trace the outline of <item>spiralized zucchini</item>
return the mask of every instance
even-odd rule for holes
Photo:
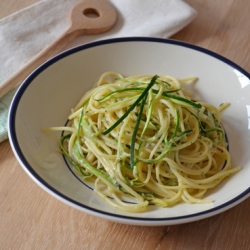
[[[95,87],[85,94],[69,116],[69,122],[67,127],[61,127],[49,128],[53,130],[63,130],[64,134],[61,139],[60,144],[62,152],[67,158],[76,172],[82,178],[92,180],[95,186],[94,190],[110,204],[118,209],[129,212],[143,212],[149,204],[165,207],[172,206],[182,201],[189,203],[209,203],[213,201],[203,198],[208,190],[215,187],[226,177],[240,170],[240,167],[232,168],[224,131],[221,125],[220,110],[211,105],[200,101],[194,101],[190,94],[182,88],[182,82],[193,82],[197,78],[192,78],[180,80],[170,76],[137,76],[125,78],[120,74],[113,72],[107,72],[100,77]],[[228,104],[223,104],[223,108]]]

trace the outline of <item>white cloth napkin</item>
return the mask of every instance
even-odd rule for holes
[[[69,19],[70,11],[75,4],[80,0],[41,0],[27,8],[26,8],[0,20],[0,61],[2,66],[0,68],[0,83],[7,79],[41,50],[61,35],[69,26]],[[179,31],[193,20],[197,14],[195,10],[187,4],[181,0],[109,0],[117,10],[118,18],[114,27],[108,32],[98,35],[86,35],[78,37],[68,44],[63,50],[85,43],[97,40],[115,37],[140,36],[146,36],[167,38]],[[7,139],[7,118],[10,104],[16,89],[13,89],[0,99],[0,142]]]

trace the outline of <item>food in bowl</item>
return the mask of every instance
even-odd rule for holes
[[[163,207],[169,207],[181,202],[201,204],[213,202],[212,200],[204,198],[207,191],[217,186],[226,177],[239,171],[240,167],[232,167],[225,131],[222,126],[220,112],[229,105],[225,103],[217,108],[212,105],[196,99],[182,87],[183,83],[193,84],[198,78],[194,77],[179,80],[172,76],[160,75],[146,75],[127,77],[115,72],[106,72],[100,78],[94,87],[84,95],[69,116],[67,125],[62,127],[49,127],[44,130],[63,131],[60,143],[61,151],[77,174],[86,183],[93,182],[95,192],[101,196],[106,202],[118,209],[128,212],[143,212],[151,204]]]
[[[250,138],[249,129],[249,94],[250,78],[249,73],[231,61],[213,52],[192,44],[167,39],[130,37],[132,38],[119,38],[104,40],[82,45],[63,52],[52,58],[37,68],[22,84],[13,99],[9,114],[9,137],[11,146],[18,161],[28,175],[42,188],[51,195],[62,202],[85,213],[116,222],[135,225],[152,226],[180,224],[207,218],[230,209],[249,197],[250,192],[249,181],[250,168],[249,147]],[[64,126],[71,109],[78,103],[82,96],[90,90],[101,75],[111,70],[120,72],[125,76],[143,75],[148,74],[152,76],[166,74],[182,79],[188,76],[198,76],[199,80],[196,84],[181,83],[184,89],[189,91],[196,100],[203,100],[217,107],[224,102],[229,102],[230,106],[224,110],[221,116],[221,123],[226,132],[232,166],[241,166],[242,170],[226,178],[217,186],[206,192],[204,198],[212,200],[212,203],[202,204],[191,204],[182,201],[166,208],[153,205],[147,206],[144,212],[135,213],[122,211],[110,205],[94,192],[94,183],[89,179],[84,180],[71,169],[72,165],[57,151],[62,132],[44,132],[41,128],[50,127]],[[128,201],[126,196],[122,201]]]

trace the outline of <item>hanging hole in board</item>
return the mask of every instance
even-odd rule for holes
[[[88,9],[83,10],[83,14],[87,17],[90,18],[96,18],[100,17],[100,15],[96,9],[90,8],[86,8]]]

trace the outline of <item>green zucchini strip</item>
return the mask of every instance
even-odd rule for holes
[[[71,134],[67,134],[67,135],[62,136],[60,140],[60,147],[62,152],[73,166],[83,175],[83,178],[91,177],[93,175],[89,173],[89,174],[84,173],[84,172],[79,164],[71,157],[70,156],[66,149],[65,149],[63,145],[66,138],[67,140],[70,136],[71,138]]]
[[[153,104],[152,96],[152,92],[151,90],[153,89],[151,89],[148,94],[149,96],[149,107],[147,112],[147,116],[146,116],[147,118],[145,122],[145,124],[141,134],[140,139],[141,140],[146,130],[149,126],[152,113],[152,105],[153,107],[152,102]],[[154,128],[155,129],[156,129],[155,125]]]
[[[165,91],[162,94],[162,95],[171,99],[172,99],[172,101],[178,104],[190,106],[196,108],[200,108],[203,106],[199,103],[197,103],[193,101],[187,99],[180,96],[169,93]]]
[[[85,167],[90,173],[94,174],[94,175],[102,180],[103,180],[104,183],[108,183],[112,184],[115,188],[115,189],[119,190],[119,186],[117,184],[116,180],[111,178],[107,174],[100,170],[94,167],[85,159],[83,158],[81,153],[79,149],[80,148],[80,144],[78,140],[75,143],[74,147],[74,151],[76,159],[77,159],[78,163]]]
[[[216,127],[208,129],[205,129],[202,125],[201,121],[200,121],[199,117],[189,110],[190,109],[185,108],[187,111],[197,119],[200,129],[203,133],[209,133],[207,132],[217,131],[221,133],[222,133],[222,137],[225,138],[225,133],[223,129],[221,128]]]
[[[143,92],[141,91],[145,90],[145,88],[129,88],[125,89],[122,89],[111,92],[106,95],[100,99],[95,99],[95,101],[100,102],[106,101],[108,98],[109,97],[110,97],[116,93],[125,92],[132,91],[136,91]]]
[[[130,153],[130,165],[133,170],[135,163],[134,154],[135,149],[136,137],[139,127],[141,119],[141,118],[145,104],[147,99],[148,93],[146,93],[146,94],[143,98],[141,103],[139,112],[137,118],[134,130],[132,136],[131,140]]]
[[[110,127],[106,130],[101,133],[105,135],[106,135],[119,125],[129,114],[140,102],[148,92],[150,88],[154,85],[156,80],[158,77],[156,74],[151,80],[151,81],[147,87],[138,98],[122,116]]]

